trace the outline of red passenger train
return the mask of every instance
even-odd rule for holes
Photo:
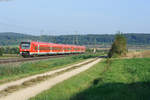
[[[23,57],[33,56],[46,55],[64,54],[71,54],[80,53],[84,53],[86,49],[86,47],[84,46],[71,45],[61,44],[52,43],[40,42],[30,41],[32,42],[21,42],[20,47],[19,45],[20,53]]]

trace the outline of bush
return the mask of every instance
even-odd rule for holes
[[[82,54],[84,55],[79,55],[71,57],[74,59],[85,59],[98,57],[100,55],[94,54]]]
[[[116,57],[126,55],[127,51],[127,47],[126,38],[119,32],[115,37],[115,41],[114,41],[110,50],[108,54],[108,56],[109,58],[114,57]]]
[[[19,48],[17,47],[7,47],[4,49],[4,53],[7,54],[19,54]]]
[[[4,48],[0,47],[0,56],[3,56]]]

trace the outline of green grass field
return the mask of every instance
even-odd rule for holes
[[[3,54],[3,56],[0,56],[0,59],[4,59],[13,58],[19,58],[20,56],[20,58],[22,57],[18,54],[19,55],[15,54]]]
[[[62,58],[58,58],[46,60],[37,61],[31,62],[17,63],[2,65],[0,65],[0,84],[1,84],[8,81],[13,80],[14,80],[24,77],[31,75],[32,75],[36,74],[41,73],[52,70],[64,67],[71,64],[76,63],[85,59],[90,58],[97,56],[98,55],[73,55],[75,56],[71,56]]]
[[[150,98],[150,58],[136,58],[132,59],[121,59],[107,60],[99,63],[93,67],[86,71],[74,77],[59,84],[58,84],[49,90],[45,91],[42,93],[33,98],[30,99],[33,100],[149,100]]]

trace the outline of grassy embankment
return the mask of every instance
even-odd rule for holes
[[[17,64],[18,63],[14,64],[0,65],[0,84],[8,81],[18,79],[22,77],[24,77],[35,74],[45,72],[50,70],[54,70],[55,69],[64,67],[70,64],[76,63],[85,59],[95,57],[99,55],[93,55],[87,54],[89,55],[78,55],[72,56],[61,58],[57,58],[53,59],[45,60],[30,62],[26,62]]]
[[[3,54],[3,56],[0,56],[0,59],[4,59],[13,58],[19,58],[20,57],[21,59],[21,56],[20,56],[16,54]]]
[[[134,58],[130,59],[121,59],[107,60],[99,63],[93,67],[86,71],[70,79],[65,81],[42,93],[31,99],[32,100],[149,100],[150,98],[150,58]]]

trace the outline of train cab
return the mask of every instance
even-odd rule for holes
[[[30,52],[31,44],[30,42],[21,42],[20,45],[19,49],[20,47],[20,55],[24,56],[22,57],[30,56]]]

